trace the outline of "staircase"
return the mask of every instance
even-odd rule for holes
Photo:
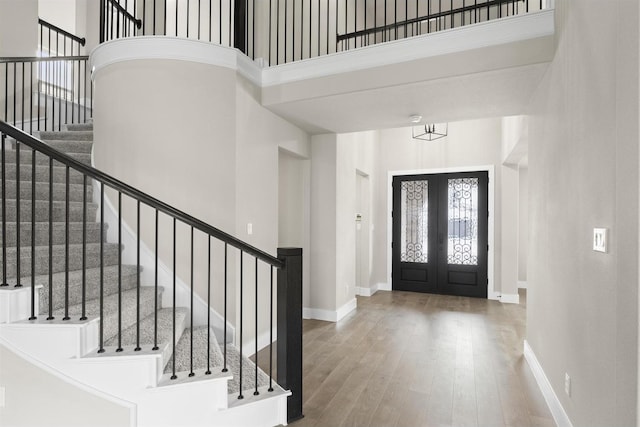
[[[206,325],[189,324],[192,318],[189,307],[163,306],[163,288],[141,283],[142,266],[122,264],[122,247],[106,240],[108,226],[98,221],[100,207],[93,201],[93,186],[83,173],[68,168],[38,153],[34,163],[32,149],[22,144],[19,154],[14,140],[5,152],[6,232],[2,236],[6,245],[6,268],[7,286],[0,287],[0,307],[7,307],[0,315],[0,341],[28,354],[75,381],[86,384],[136,405],[137,425],[271,425],[286,424],[286,404],[289,393],[281,388],[230,343],[219,342],[222,332]],[[67,131],[39,133],[40,139],[50,146],[90,166],[93,135],[93,124],[67,124]],[[37,317],[31,320],[31,304]],[[240,390],[241,365],[244,373]]]

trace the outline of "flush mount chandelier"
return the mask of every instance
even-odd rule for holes
[[[410,117],[412,125],[412,138],[417,140],[432,141],[448,136],[448,123],[440,124],[419,124],[423,117],[418,115],[414,115]]]

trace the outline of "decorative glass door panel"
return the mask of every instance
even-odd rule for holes
[[[487,297],[487,283],[488,223],[487,219],[488,199],[488,172],[466,172],[451,174],[434,174],[399,176],[393,177],[393,235],[392,258],[392,289],[400,290],[482,297]]]
[[[449,264],[468,265],[478,265],[478,192],[479,182],[478,178],[455,178],[448,180],[448,237],[447,258]]]
[[[428,261],[428,181],[402,181],[401,187],[401,262],[425,263]]]

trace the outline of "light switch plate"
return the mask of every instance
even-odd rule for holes
[[[608,250],[608,233],[606,228],[593,228],[593,249],[594,251],[606,253]]]

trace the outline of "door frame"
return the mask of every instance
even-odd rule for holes
[[[442,168],[409,170],[392,171],[388,171],[387,186],[387,242],[386,249],[387,273],[388,283],[378,288],[381,290],[392,290],[392,240],[393,222],[392,218],[393,202],[393,192],[392,185],[394,176],[436,174],[467,172],[484,171],[488,172],[489,183],[488,184],[488,209],[489,213],[488,224],[488,242],[489,248],[487,258],[487,276],[488,280],[487,299],[499,300],[499,293],[494,290],[495,238],[495,165],[481,165],[479,166],[473,166]]]

